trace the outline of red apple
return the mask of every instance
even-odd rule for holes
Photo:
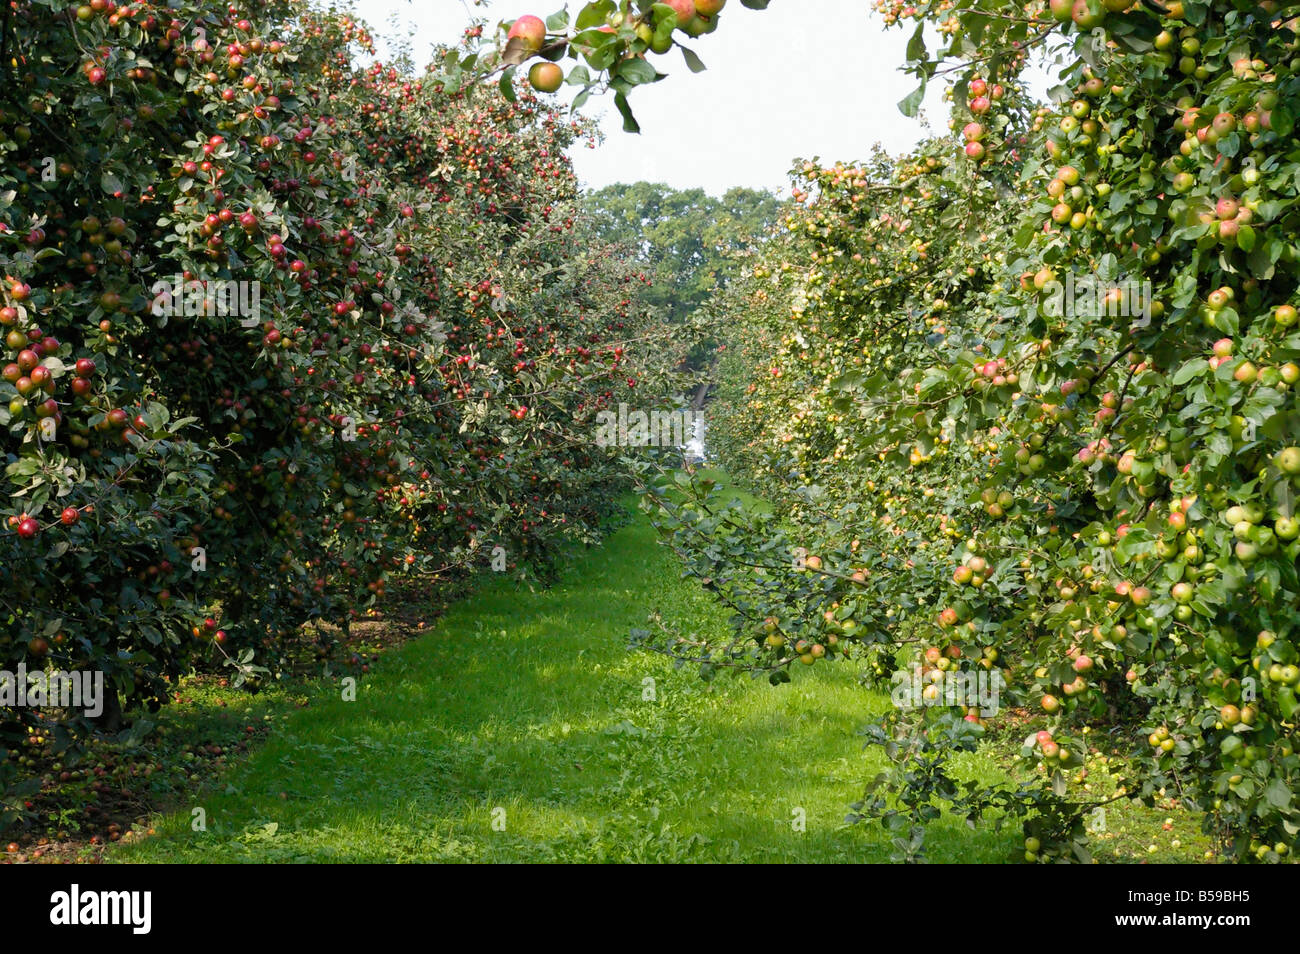
[[[697,13],[695,0],[663,0],[667,5],[673,9],[677,16],[677,24],[679,28],[685,28],[690,22],[696,18]]]
[[[517,39],[528,53],[536,53],[543,45],[547,32],[545,24],[540,18],[532,15],[526,15],[519,18],[513,23],[508,32],[507,38],[512,40]]]

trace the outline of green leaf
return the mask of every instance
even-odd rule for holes
[[[705,71],[707,68],[700,58],[692,51],[684,46],[681,46],[684,58],[689,69],[696,74]]]
[[[676,12],[668,5],[661,3],[654,3],[652,9],[654,24],[654,40],[656,45],[661,45],[671,40],[673,33],[677,26],[677,19]]]
[[[1256,244],[1256,234],[1254,228],[1248,225],[1240,225],[1237,237],[1237,244],[1243,251],[1248,253],[1253,250]]]
[[[517,94],[513,82],[517,67],[511,64],[504,72],[499,82],[499,88],[502,94],[508,101],[514,103],[517,99]]]
[[[1281,714],[1283,718],[1290,719],[1300,705],[1297,700],[1293,690],[1289,687],[1283,687],[1274,694]]]
[[[1271,111],[1270,119],[1272,131],[1280,138],[1288,137],[1294,127],[1294,120],[1287,108],[1280,103]]]
[[[632,57],[622,61],[617,68],[617,75],[621,78],[634,85],[639,85],[654,82],[660,74],[645,60],[637,57]]]
[[[921,21],[907,44],[906,55],[908,60],[914,62],[918,62],[924,59],[926,55],[926,46],[924,38],[924,33],[925,23]]]
[[[910,118],[915,118],[919,111],[920,106],[924,98],[926,87],[924,80],[915,90],[898,103],[898,107],[903,114]]]
[[[640,134],[641,129],[633,114],[629,103],[626,96],[622,91],[615,94],[615,104],[623,118],[623,128],[625,132]]]
[[[1280,778],[1273,778],[1263,792],[1264,800],[1275,809],[1283,809],[1289,806],[1293,797],[1291,790],[1284,780]]]
[[[581,31],[602,25],[607,21],[609,16],[617,9],[614,0],[597,0],[586,5],[578,15],[575,22],[575,29]]]
[[[1208,369],[1208,360],[1201,358],[1195,358],[1185,363],[1178,371],[1172,380],[1173,385],[1180,386],[1185,384]]]

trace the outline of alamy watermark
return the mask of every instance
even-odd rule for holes
[[[1149,280],[1122,279],[1111,282],[1089,272],[1077,277],[1073,272],[1065,272],[1062,281],[1054,278],[1046,283],[1042,290],[1045,297],[1042,308],[1049,317],[1086,317],[1090,318],[1111,317],[1136,318],[1136,327],[1146,327],[1150,322],[1152,313],[1153,287]]]
[[[600,411],[597,415],[596,446],[644,447],[648,446],[681,448],[685,446],[697,435],[697,422],[704,420],[702,414],[689,409],[663,410],[630,410],[626,403],[619,403],[617,412],[610,410]]]
[[[260,322],[261,285],[258,281],[212,280],[193,279],[186,281],[183,275],[174,275],[171,281],[159,280],[150,288],[153,296],[152,314],[159,317],[237,316],[244,327],[253,327]]]
[[[996,715],[1000,707],[1000,691],[1006,684],[1000,670],[945,671],[936,669],[923,674],[920,665],[913,665],[911,671],[896,671],[890,679],[894,686],[890,697],[897,708],[906,709],[935,706],[977,708],[984,719]]]
[[[145,890],[98,891],[81,889],[79,884],[73,883],[67,891],[56,891],[50,895],[51,909],[49,919],[53,926],[128,926],[135,935],[149,934],[151,929],[152,892]]]
[[[20,663],[16,672],[0,669],[0,706],[13,708],[30,707],[54,707],[83,710],[87,717],[94,718],[102,714],[104,703],[104,674],[101,670],[69,672],[58,670],[47,672],[43,670],[28,672],[25,664]]]

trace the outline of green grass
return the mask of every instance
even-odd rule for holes
[[[290,711],[268,743],[230,771],[217,787],[155,822],[158,836],[113,851],[112,861],[813,861],[886,860],[889,848],[882,833],[867,826],[841,827],[849,803],[878,764],[865,757],[854,730],[889,704],[886,696],[857,687],[850,668],[829,665],[797,674],[794,684],[777,689],[748,679],[707,684],[661,657],[626,651],[626,631],[643,623],[649,608],[694,629],[724,626],[724,614],[698,587],[681,581],[672,554],[659,547],[641,519],[574,563],[559,586],[538,594],[494,584],[451,610],[430,633],[385,656],[350,703],[322,687],[307,708]],[[1014,848],[1015,839],[940,825],[933,838],[935,860],[1001,860]],[[191,831],[191,808],[206,812],[207,832]],[[796,807],[806,812],[806,832],[796,832],[791,824]],[[504,809],[504,830],[494,830],[494,809]],[[655,701],[645,699],[652,678]]]
[[[358,688],[356,702],[344,702],[336,686],[318,686],[306,708],[286,707],[269,741],[228,770],[217,786],[155,821],[157,836],[113,849],[107,860],[130,862],[317,862],[456,861],[478,862],[887,861],[889,840],[876,824],[842,825],[846,810],[883,763],[877,751],[865,751],[854,732],[890,704],[887,695],[858,686],[852,666],[828,664],[795,673],[793,684],[776,688],[748,678],[707,683],[661,656],[627,651],[626,634],[656,608],[668,622],[699,631],[725,627],[725,612],[695,584],[681,580],[674,555],[659,546],[640,517],[598,549],[581,554],[554,589],[536,593],[495,582],[451,610],[429,633],[387,654]],[[990,863],[1014,859],[1020,839],[1015,831],[976,830],[947,817],[932,826],[927,841],[930,860]],[[990,757],[968,758],[962,770],[985,779],[1002,775]],[[207,831],[190,830],[193,807],[206,810]],[[795,809],[806,815],[806,831],[793,830]]]

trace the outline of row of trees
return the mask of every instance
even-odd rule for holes
[[[1235,858],[1278,861],[1296,846],[1297,576],[1297,357],[1292,170],[1285,103],[1296,44],[1295,25],[1250,2],[1230,11],[1189,4],[1180,13],[1131,6],[1066,27],[1078,40],[1050,115],[1020,110],[1007,66],[989,78],[967,74],[953,112],[961,141],[928,144],[886,169],[806,168],[786,241],[761,259],[727,315],[746,332],[727,369],[728,408],[711,432],[725,460],[789,510],[796,527],[789,542],[821,556],[822,572],[778,601],[750,600],[736,622],[743,633],[775,614],[788,642],[750,651],[747,665],[778,667],[826,646],[870,646],[867,657],[922,665],[934,702],[953,673],[1000,672],[1006,685],[1000,705],[1033,712],[1022,754],[1030,782],[970,795],[917,779],[913,760],[936,765],[944,748],[973,747],[980,735],[943,708],[894,713],[875,733],[878,743],[904,746],[884,781],[902,805],[868,794],[859,811],[920,833],[925,802],[944,797],[973,817],[993,808],[1024,817],[1028,860],[1087,859],[1085,823],[1110,798],[1082,769],[1099,730],[1121,740],[1120,793],[1150,801],[1165,792],[1204,812],[1205,826]],[[704,499],[679,517],[677,537],[701,561],[691,535],[733,536]],[[983,47],[1036,42],[1055,28],[1031,7],[1010,34],[984,32]],[[963,718],[978,727],[986,714],[968,697]],[[972,3],[965,29],[988,25]],[[1186,55],[1170,70],[1169,39]],[[900,837],[900,855],[911,856],[918,842]],[[1093,43],[1094,19],[1107,31],[1105,44]],[[736,574],[736,585],[751,593],[750,574]]]
[[[438,63],[422,74],[353,60],[372,43],[361,23],[290,0],[228,4],[26,0],[6,6],[0,31],[0,344],[0,440],[4,440],[0,525],[0,669],[103,670],[111,690],[104,725],[118,723],[122,707],[165,702],[169,680],[199,663],[236,663],[236,683],[264,678],[302,621],[347,622],[382,597],[391,578],[544,567],[565,540],[594,539],[626,483],[613,452],[597,446],[597,413],[622,401],[652,405],[687,351],[647,304],[644,265],[610,247],[582,212],[566,148],[588,130],[524,91],[463,85]],[[0,713],[0,792],[13,780],[18,746],[36,715],[7,704]]]
[[[699,189],[677,190],[661,183],[640,182],[607,186],[586,195],[583,202],[591,215],[593,232],[603,241],[632,248],[651,282],[645,298],[674,324],[686,324],[739,273],[740,255],[758,246],[778,218],[780,202],[772,193],[738,187],[729,190],[719,199]]]

